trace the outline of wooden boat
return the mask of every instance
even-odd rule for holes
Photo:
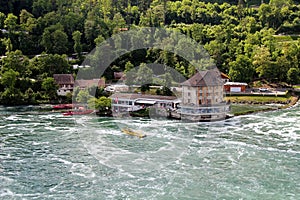
[[[64,112],[63,114],[64,116],[79,115],[83,115],[90,114],[94,112],[94,110],[87,110],[73,111],[69,110],[71,111]]]
[[[120,129],[123,130],[121,131],[129,135],[136,136],[140,138],[142,138],[146,137],[146,135],[139,131],[135,131],[127,127],[127,128]]]

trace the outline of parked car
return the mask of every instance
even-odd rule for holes
[[[268,92],[270,91],[266,88],[259,88],[259,92]]]

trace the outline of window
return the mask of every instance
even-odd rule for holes
[[[191,103],[191,101],[192,100],[188,99],[188,103]]]
[[[192,93],[188,92],[188,96],[191,96],[191,94]]]

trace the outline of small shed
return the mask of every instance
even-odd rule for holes
[[[247,83],[235,82],[227,82],[224,84],[224,88],[226,92],[245,92],[246,90],[247,85],[248,85]]]

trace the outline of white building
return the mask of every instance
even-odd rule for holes
[[[173,96],[148,95],[147,95],[132,93],[115,93],[110,97],[112,100],[112,109],[113,113],[129,112],[138,110],[149,107],[168,109],[172,110],[176,108],[176,107],[179,103],[177,97]]]

